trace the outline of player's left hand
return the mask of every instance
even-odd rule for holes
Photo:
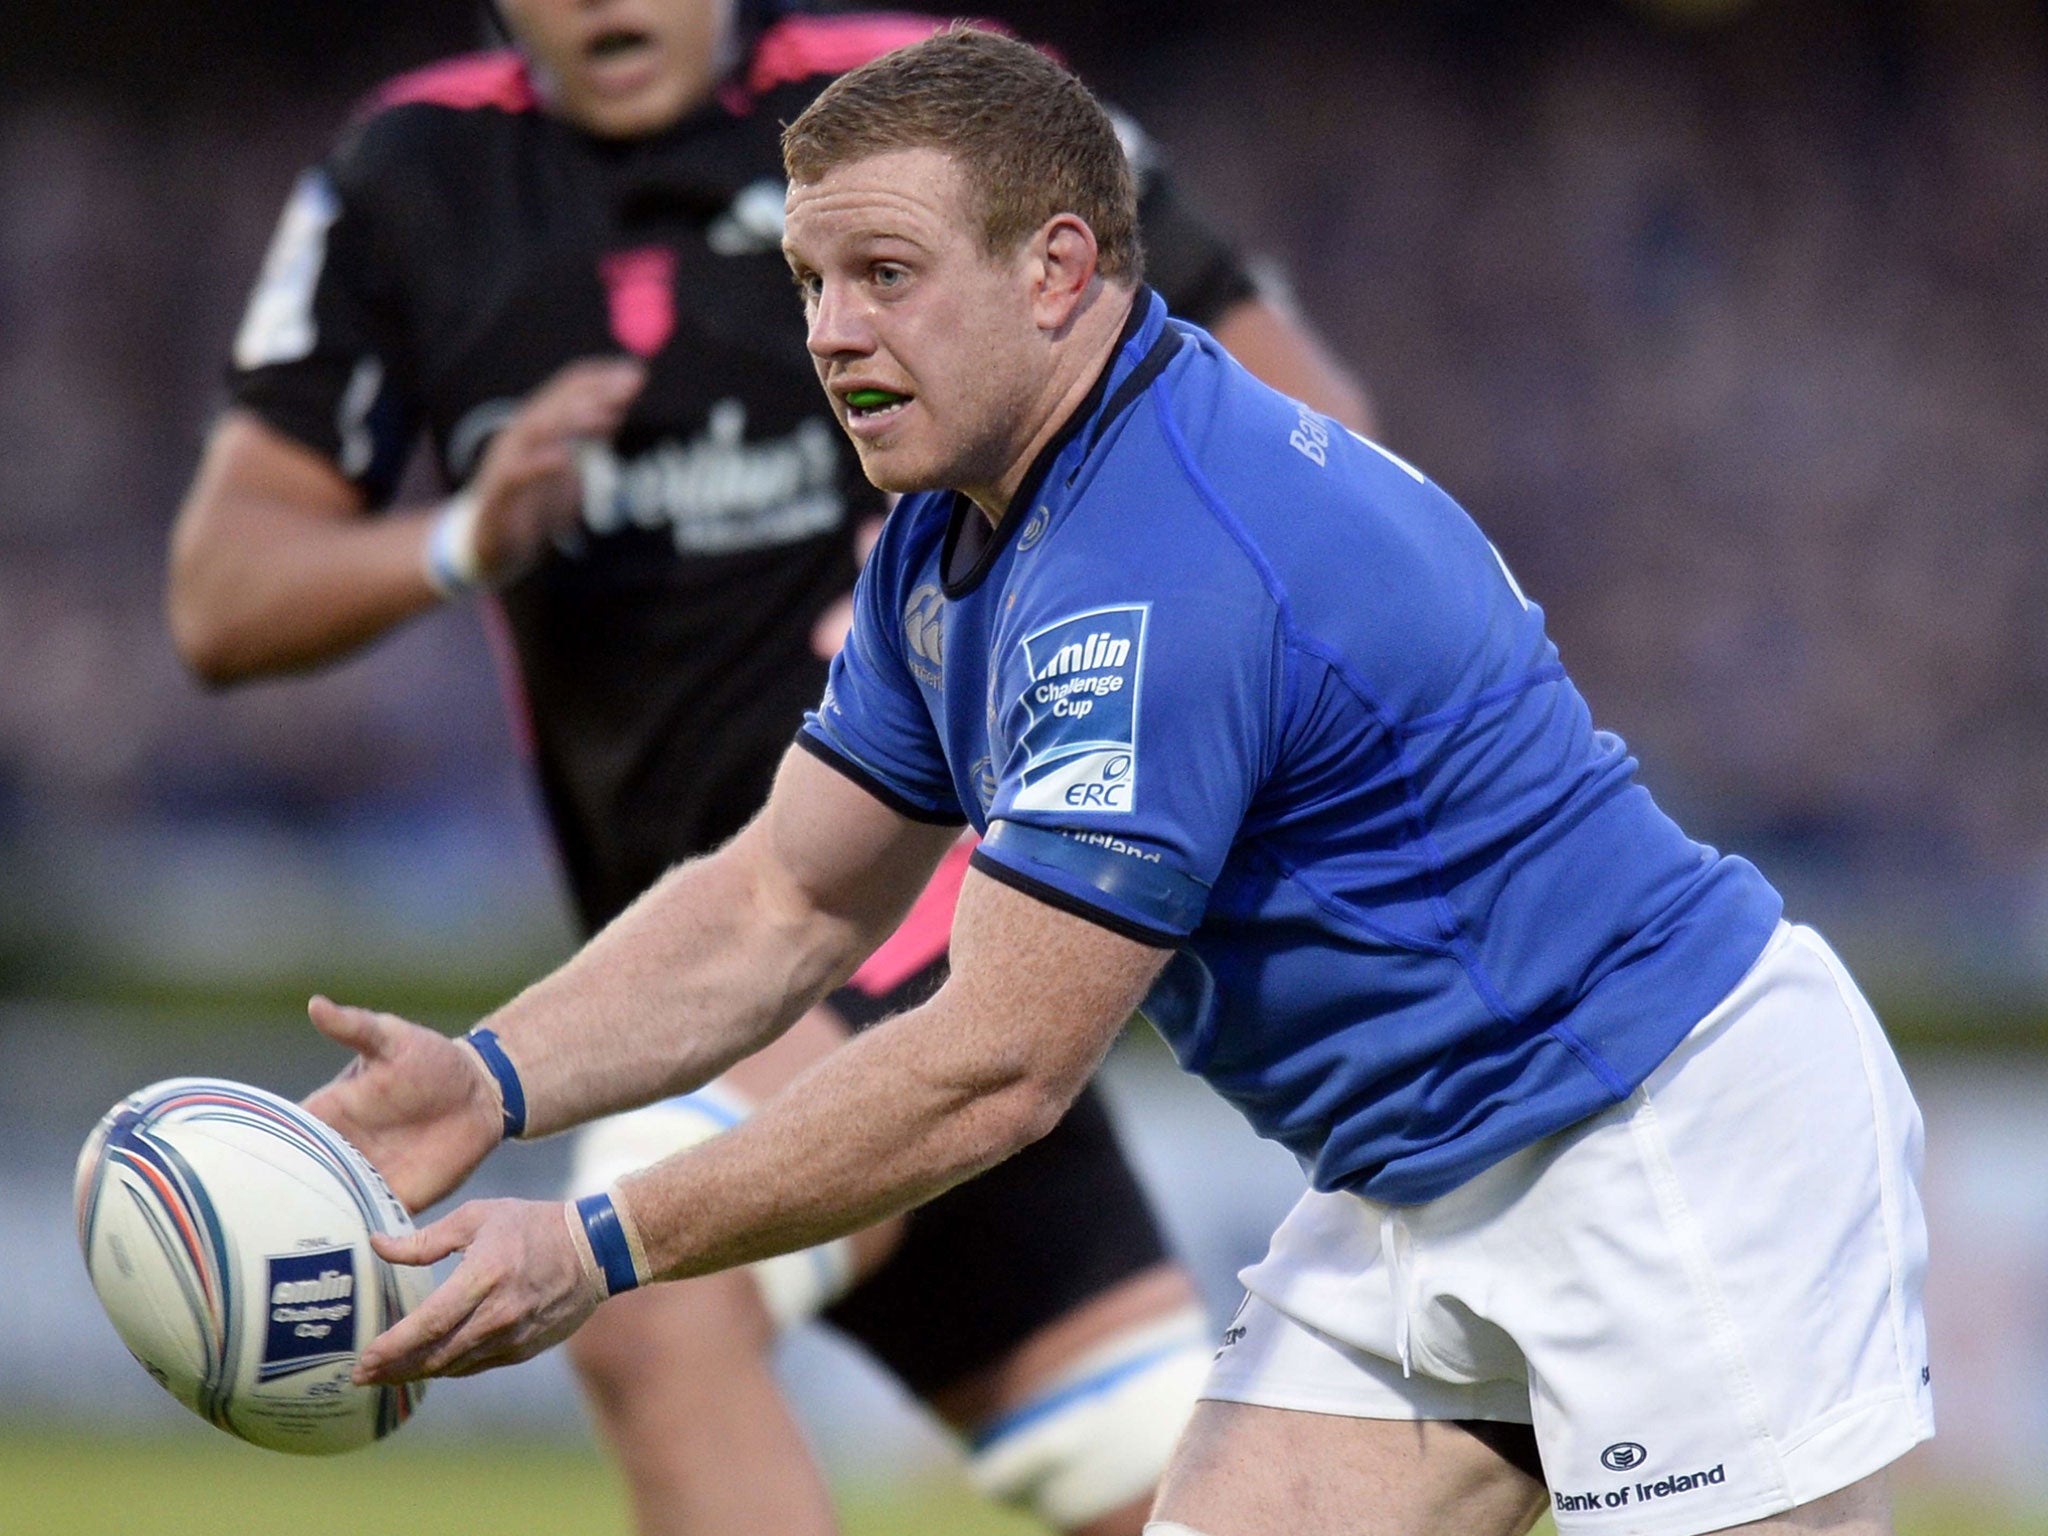
[[[304,1100],[306,1109],[337,1130],[370,1160],[408,1211],[418,1211],[456,1189],[502,1139],[503,1112],[474,1053],[454,1040],[394,1015],[336,1004],[321,996],[309,1002],[309,1017],[322,1034],[355,1052],[355,1057],[337,1077]]]
[[[460,1250],[464,1256],[451,1275],[408,1315],[364,1348],[352,1376],[357,1385],[382,1384],[433,1376],[462,1376],[525,1360],[567,1337],[588,1318],[601,1299],[570,1235],[562,1203],[499,1199],[470,1202],[417,1232],[402,1236],[372,1235],[372,1245],[381,1256],[394,1263],[425,1266]]]

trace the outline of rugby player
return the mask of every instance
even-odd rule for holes
[[[735,14],[718,0],[508,0],[501,11],[518,49],[452,61],[392,82],[293,194],[234,348],[233,405],[220,422],[174,535],[168,611],[181,652],[205,678],[226,682],[327,661],[471,587],[491,588],[509,634],[544,801],[586,932],[597,931],[672,863],[725,842],[765,799],[779,757],[820,693],[862,522],[883,509],[816,390],[779,246],[784,192],[777,133],[836,73],[938,26],[915,16]],[[626,1470],[643,1533],[818,1535],[834,1528],[828,1500],[768,1366],[776,1331],[823,1310],[970,1440],[976,1483],[1068,1530],[1132,1532],[1206,1361],[1205,1327],[1117,1150],[1100,1102],[1085,1093],[1061,1128],[1027,1156],[915,1217],[735,1274],[625,1297],[579,1336],[572,1356],[598,1423]],[[903,932],[774,1049],[696,1094],[592,1130],[576,1149],[577,1195],[732,1123],[857,1025],[924,998],[939,984],[964,848]],[[1363,400],[1183,200],[1141,134],[1124,125],[1141,173],[1144,234],[1161,291],[1284,387],[1362,424]],[[421,432],[457,495],[434,508],[387,505]]]
[[[415,1264],[465,1252],[445,1284],[362,1354],[359,1381],[475,1371],[568,1335],[607,1293],[809,1245],[930,1197],[1046,1133],[1134,1008],[1259,1130],[1300,1156],[1312,1185],[1256,1266],[1153,1514],[1157,1536],[1525,1532],[1547,1508],[1563,1533],[1889,1530],[1884,1467],[1933,1431],[1921,1299],[1920,1120],[1896,1060],[1847,971],[1752,865],[1690,841],[1639,785],[1624,745],[1594,727],[1533,606],[1472,520],[1418,470],[1253,378],[1143,285],[1130,182],[1109,121],[1073,78],[1021,44],[958,30],[844,75],[787,132],[787,249],[821,382],[874,483],[905,493],[859,583],[853,632],[762,813],[725,849],[675,870],[576,957],[457,1041],[390,1017],[314,1001],[315,1024],[359,1055],[311,1104],[419,1198],[448,1191],[509,1132],[541,1133],[706,1079],[796,1017],[888,929],[963,819],[984,833],[960,892],[949,978],[931,999],[833,1052],[741,1128],[573,1203],[478,1201],[378,1250]],[[905,632],[911,596],[939,589],[938,640]]]

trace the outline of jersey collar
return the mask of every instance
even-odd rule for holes
[[[1109,425],[1130,407],[1177,352],[1183,342],[1180,331],[1168,324],[1165,302],[1148,286],[1140,286],[1115,349],[1086,396],[1033,461],[999,523],[991,530],[977,506],[955,491],[941,553],[942,588],[947,599],[960,599],[979,586],[999,559],[1049,480],[1070,483]]]

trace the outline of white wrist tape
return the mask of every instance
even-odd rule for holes
[[[470,491],[462,491],[449,499],[430,523],[422,551],[422,571],[429,586],[445,601],[486,584],[476,543],[476,527],[480,511],[480,500]]]

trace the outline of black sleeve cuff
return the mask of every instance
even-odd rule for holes
[[[1053,907],[1149,947],[1171,950],[1179,949],[1186,936],[1155,929],[1092,906],[1053,886],[1023,874],[976,848],[970,859],[971,866],[994,880]]]
[[[864,768],[828,745],[807,729],[800,729],[795,738],[795,745],[837,772],[892,811],[904,818],[931,825],[957,828],[966,825],[966,818],[956,813],[918,805],[876,778]]]

